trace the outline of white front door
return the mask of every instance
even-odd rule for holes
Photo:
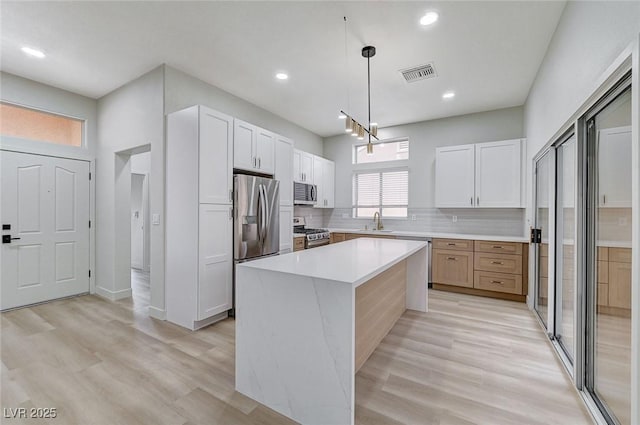
[[[1,280],[0,310],[3,310],[78,294],[89,292],[89,162],[5,151],[0,151],[1,172],[0,191],[1,189],[0,221],[2,225]]]

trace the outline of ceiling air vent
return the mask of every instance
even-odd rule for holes
[[[433,63],[426,64],[406,69],[400,71],[405,79],[409,83],[431,78],[433,78],[437,76]]]

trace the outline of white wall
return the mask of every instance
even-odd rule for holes
[[[409,138],[409,219],[390,219],[384,221],[384,227],[394,230],[407,230],[469,234],[486,234],[498,236],[522,236],[524,217],[524,209],[435,209],[435,149],[440,146],[457,145],[519,138],[523,138],[523,109],[518,107],[504,109],[428,121],[380,129],[379,138],[384,139]],[[325,139],[324,156],[334,161],[336,165],[335,208],[324,212],[324,226],[334,228],[361,228],[366,224],[366,219],[353,219],[351,210],[352,198],[352,145],[363,143],[348,135],[343,134]]]
[[[150,214],[160,214],[160,225],[152,225],[150,230],[151,298],[150,314],[156,317],[163,317],[164,307],[164,162],[163,68],[162,65],[98,100],[98,113],[99,123],[96,173],[97,177],[97,238],[99,242],[97,250],[97,292],[113,300],[130,295],[130,207],[129,203],[131,186],[129,155],[142,146],[150,146]]]
[[[321,137],[289,121],[253,104],[169,66],[165,66],[165,110],[166,114],[198,104],[204,105],[239,119],[246,121],[294,140],[296,148],[318,155],[323,155],[323,142]]]
[[[636,40],[640,31],[640,2],[568,2],[531,89],[524,107],[525,123],[525,133],[528,141],[527,158],[527,201],[531,203],[532,175],[531,167],[533,158],[572,117],[597,88],[595,85],[603,74],[629,45]],[[527,216],[531,217],[530,207]]]

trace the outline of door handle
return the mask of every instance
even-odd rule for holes
[[[261,168],[261,159],[259,156],[258,161],[258,168]]]
[[[11,243],[12,240],[19,240],[21,239],[20,237],[16,237],[14,238],[10,236],[12,235],[2,235],[2,243],[4,244]]]

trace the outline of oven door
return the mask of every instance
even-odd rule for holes
[[[313,248],[325,245],[327,245],[330,243],[330,239],[315,239],[317,240],[308,241],[310,240],[305,240],[305,247],[306,249]]]

